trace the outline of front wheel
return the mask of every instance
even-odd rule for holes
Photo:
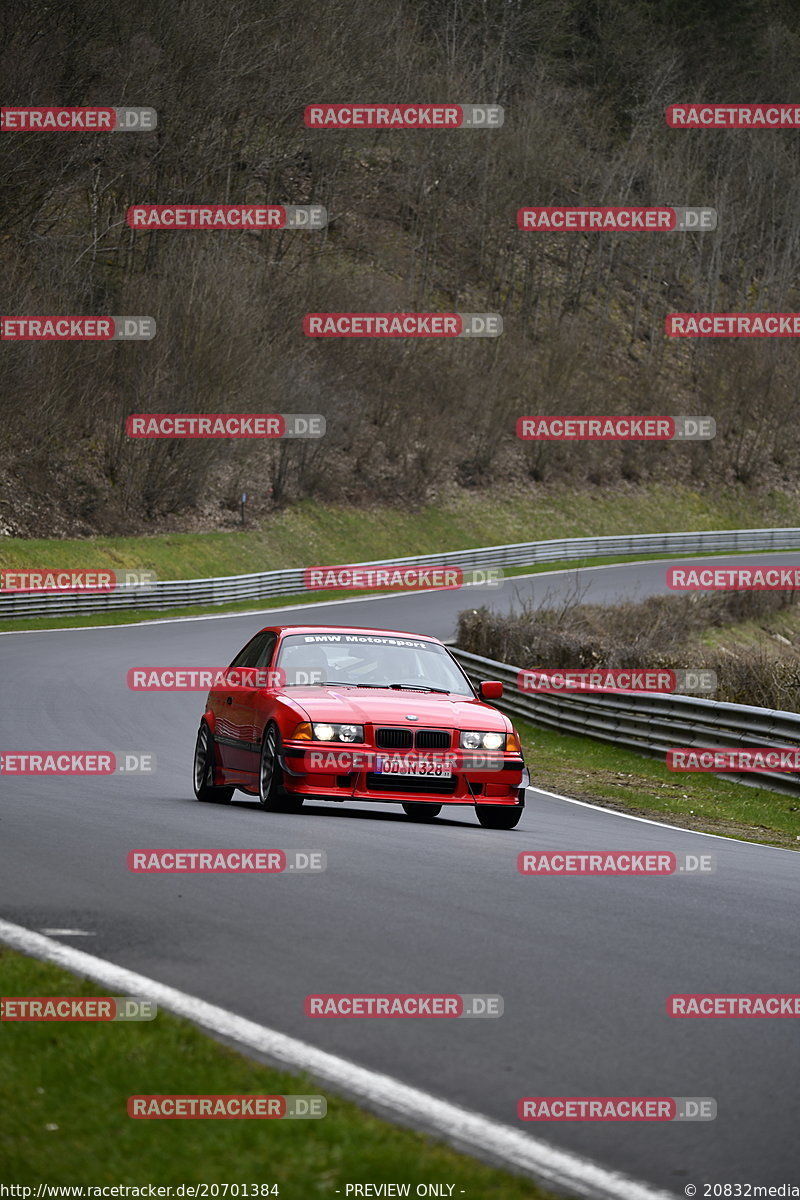
[[[199,728],[196,743],[193,768],[193,781],[195,797],[201,802],[224,803],[230,802],[235,789],[231,787],[213,785],[214,761],[214,745],[213,736],[206,722],[202,721]]]
[[[431,821],[438,816],[441,811],[442,806],[428,803],[410,802],[403,802],[402,807],[407,816],[413,820],[421,822],[427,822]]]
[[[511,830],[517,826],[521,818],[523,811],[523,806],[506,807],[502,806],[476,805],[475,809],[479,824],[485,828],[501,830]]]
[[[279,763],[279,734],[276,726],[270,723],[263,734],[259,771],[259,791],[258,796],[261,807],[270,812],[297,812],[302,808],[303,798],[285,794],[283,787],[282,774]]]

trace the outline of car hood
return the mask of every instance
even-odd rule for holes
[[[511,728],[509,720],[500,712],[478,699],[458,695],[372,689],[347,688],[331,685],[292,688],[290,694],[295,703],[304,710],[311,721],[412,725],[456,728],[507,731]],[[410,721],[410,714],[419,719]]]

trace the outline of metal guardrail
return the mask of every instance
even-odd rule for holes
[[[403,565],[455,566],[467,570],[524,566],[597,557],[665,555],[800,549],[800,528],[774,528],[608,536],[528,542],[351,564],[360,567]],[[57,616],[118,610],[164,610],[183,607],[230,604],[239,601],[299,595],[315,590],[306,586],[303,567],[234,576],[191,580],[161,581],[145,585],[132,585],[107,593],[47,594],[40,592],[0,592],[0,617]]]
[[[518,690],[517,679],[520,668],[487,659],[450,645],[449,649],[474,683],[492,678],[504,683],[504,695],[498,706],[538,725],[591,737],[662,757],[672,747],[775,747],[800,746],[800,714],[680,695],[655,693],[574,694],[530,693]],[[718,773],[718,777],[793,795],[800,795],[800,775],[763,771],[744,774]],[[535,763],[531,776],[535,787]]]

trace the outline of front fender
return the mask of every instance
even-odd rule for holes
[[[201,722],[204,720],[208,726],[212,734],[215,732],[216,718],[214,713],[210,707],[207,705],[201,717]]]

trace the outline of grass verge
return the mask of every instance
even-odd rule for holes
[[[724,836],[800,850],[800,798],[722,780],[708,774],[677,774],[668,770],[664,762],[656,758],[585,737],[537,727],[513,718],[521,736],[533,786],[618,811]]]
[[[321,1094],[313,1082],[257,1064],[216,1043],[186,1022],[161,1012],[152,1023],[2,1023],[3,1069],[0,1075],[0,1155],[4,1179],[28,1186],[43,1182],[72,1185],[218,1183],[277,1184],[284,1200],[334,1196],[349,1183],[443,1180],[455,1185],[453,1195],[494,1196],[510,1200],[546,1200],[547,1194],[531,1183],[486,1166],[414,1132],[395,1127],[330,1094],[326,1118],[318,1120],[133,1120],[125,1112],[130,1094]],[[0,948],[0,975],[3,996],[101,995],[94,986],[58,968]]]
[[[656,485],[627,491],[618,488],[530,490],[517,495],[463,492],[438,504],[411,511],[396,508],[339,506],[307,501],[276,513],[257,526],[228,532],[170,534],[135,537],[72,539],[34,539],[0,538],[0,568],[153,569],[159,579],[203,578],[319,564],[348,563],[534,540],[647,532],[800,525],[800,499],[783,493],[751,493],[744,489],[702,491]]]

